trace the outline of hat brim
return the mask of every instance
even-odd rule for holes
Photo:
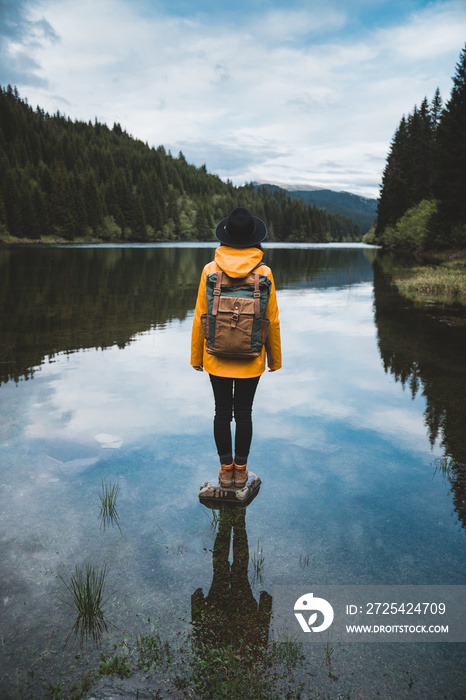
[[[253,233],[247,236],[241,241],[238,237],[234,238],[231,237],[225,227],[228,223],[229,216],[225,218],[216,226],[215,235],[218,240],[224,244],[233,247],[238,247],[242,248],[255,246],[267,237],[267,228],[265,223],[258,217],[252,215],[255,225],[255,229]]]

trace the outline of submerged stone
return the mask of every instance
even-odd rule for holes
[[[235,503],[239,505],[246,505],[252,501],[258,493],[261,482],[260,478],[254,473],[249,471],[248,479],[244,487],[240,488],[234,487],[225,487],[220,485],[217,477],[202,484],[200,488],[199,499],[203,504],[212,507],[220,503]]]

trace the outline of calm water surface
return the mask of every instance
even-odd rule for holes
[[[187,632],[213,581],[212,552],[216,535],[209,511],[198,503],[199,485],[218,471],[212,433],[212,399],[208,375],[194,372],[189,364],[190,331],[200,272],[215,250],[212,246],[154,246],[1,248],[0,252],[0,440],[1,608],[0,689],[4,697],[17,697],[28,671],[58,680],[72,678],[99,654],[89,649],[79,656],[73,640],[62,648],[74,619],[60,575],[68,581],[76,565],[107,563],[108,615],[119,630],[112,629],[102,645],[105,652],[121,640],[123,630],[132,635],[155,628],[169,640]],[[247,509],[241,547],[243,561],[262,551],[263,566],[258,576],[251,563],[242,583],[258,602],[261,590],[273,596],[274,585],[329,584],[465,584],[466,466],[466,326],[460,313],[413,307],[398,296],[389,285],[389,271],[401,262],[363,246],[269,246],[265,261],[274,269],[281,319],[284,369],[261,378],[254,408],[254,437],[249,465],[263,480],[259,495]],[[464,644],[385,644],[337,647],[333,659],[334,681],[329,679],[322,649],[306,649],[314,690],[329,698],[465,698],[466,678]],[[101,479],[120,482],[118,509],[122,531],[99,527]],[[448,457],[449,474],[441,474],[439,458]]]

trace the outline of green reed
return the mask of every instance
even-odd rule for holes
[[[265,560],[265,558],[263,554],[263,550],[258,540],[256,550],[253,554],[251,560],[253,568],[253,584],[257,582],[262,583],[262,572]]]
[[[216,510],[212,509],[208,511],[204,509],[203,510],[203,511],[208,518],[210,522],[211,529],[216,530],[220,521],[220,510]]]
[[[460,268],[452,265],[458,265],[457,260],[452,263],[445,263],[436,268],[428,267],[413,268],[407,277],[399,277],[394,279],[395,284],[402,295],[415,301],[422,302],[428,299],[441,304],[457,304],[466,305],[466,274],[463,260]]]
[[[79,637],[81,646],[90,638],[98,645],[104,632],[108,631],[108,626],[104,614],[103,609],[110,596],[104,599],[106,572],[106,564],[98,571],[92,566],[86,563],[85,572],[77,565],[69,583],[67,583],[60,574],[60,578],[70,593],[72,598],[71,606],[75,608],[77,615],[72,630],[76,638]]]
[[[309,567],[310,561],[310,553],[311,552],[308,551],[301,553],[299,557],[299,562],[300,568],[304,569],[308,567]]]
[[[119,521],[119,516],[116,507],[116,503],[120,489],[119,481],[113,484],[105,479],[102,479],[102,492],[99,496],[101,503],[101,507],[99,515],[99,519],[101,520],[101,527],[103,526],[104,530],[108,527],[116,525],[122,533]]]

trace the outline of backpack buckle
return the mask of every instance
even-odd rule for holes
[[[237,323],[239,319],[239,308],[240,308],[238,303],[236,303],[234,309],[235,309],[231,317],[231,322],[230,324],[232,328],[235,328]]]

